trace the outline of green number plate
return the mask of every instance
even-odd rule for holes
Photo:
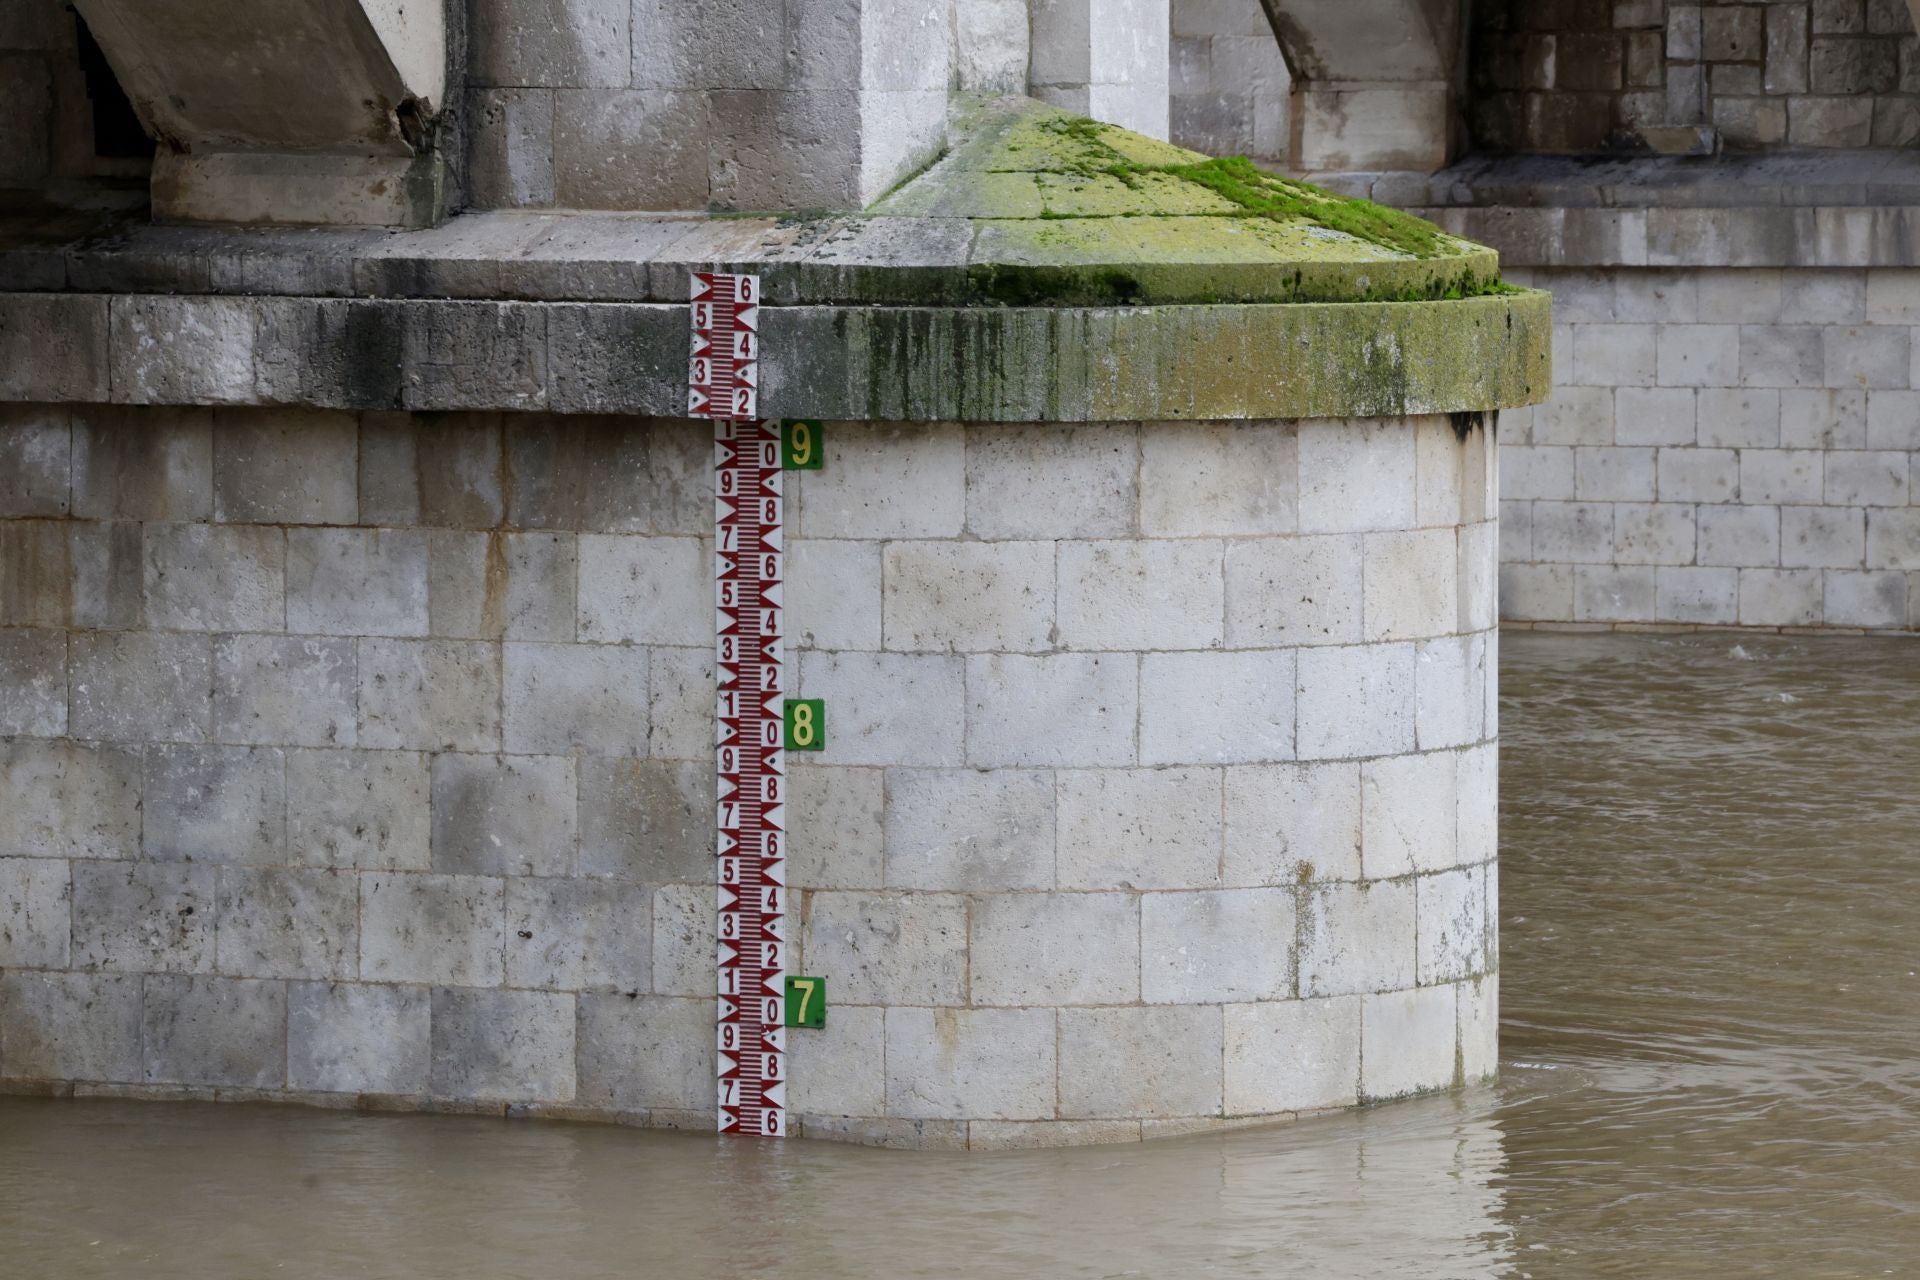
[[[826,979],[822,977],[804,976],[789,976],[786,980],[784,1025],[791,1027],[823,1027],[826,1015]]]
[[[806,751],[823,750],[825,743],[825,724],[824,701],[819,699],[788,699],[785,704],[785,745],[787,750]]]
[[[788,470],[801,470],[820,469],[822,465],[822,446],[823,424],[816,420],[782,420],[782,468]]]

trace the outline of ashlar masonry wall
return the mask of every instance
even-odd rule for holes
[[[1512,621],[1920,629],[1920,373],[1913,336],[1920,319],[1920,269],[1674,269],[1508,271],[1555,294],[1555,393],[1547,404],[1502,415],[1501,610]]]
[[[710,431],[700,424],[631,419],[18,405],[0,417],[0,1089],[541,1113],[704,1128],[712,1125],[714,952]],[[1492,1072],[1496,1017],[1494,477],[1486,427],[1431,419],[1067,426],[828,424],[826,470],[792,477],[789,607],[801,696],[827,700],[828,750],[792,769],[796,970],[830,978],[828,1027],[792,1033],[792,1101],[802,1133],[902,1145],[983,1146],[1131,1139],[1438,1088]]]

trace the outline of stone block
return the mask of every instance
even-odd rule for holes
[[[1409,643],[1305,649],[1298,653],[1298,721],[1297,754],[1301,760],[1322,760],[1382,755],[1412,750],[1415,740],[1415,648]]]
[[[426,870],[430,868],[430,796],[427,758],[417,753],[349,750],[294,750],[286,753],[287,843],[289,859],[300,865],[391,870]]]
[[[1043,542],[898,542],[887,545],[883,555],[883,617],[886,648],[905,651],[1031,652],[1049,649],[1054,631],[1054,544]]]
[[[1696,533],[1695,507],[1682,503],[1619,503],[1614,510],[1613,560],[1619,564],[1691,564],[1695,557]]]
[[[613,755],[644,755],[648,741],[648,650],[624,646],[507,643],[503,649],[504,681],[504,743],[507,750],[518,753],[562,753],[574,751]]]
[[[811,538],[942,538],[959,536],[967,520],[969,479],[964,429],[948,424],[908,425],[835,423],[825,435],[823,469],[807,474],[800,488],[798,534]]]
[[[1768,506],[1702,508],[1698,515],[1696,560],[1703,566],[1775,566],[1780,561],[1779,508]]]
[[[69,866],[64,860],[0,857],[0,968],[65,968],[69,962],[72,922]]]
[[[556,203],[566,208],[679,210],[704,208],[710,203],[709,166],[710,120],[706,93],[644,89],[562,91],[556,95],[553,172]]]
[[[1660,499],[1667,502],[1730,503],[1738,499],[1738,454],[1732,449],[1706,448],[1660,449],[1657,461],[1657,489]]]
[[[1821,387],[1825,374],[1825,330],[1816,326],[1760,325],[1741,325],[1739,341],[1739,385],[1747,387]]]
[[[1573,585],[1571,566],[1559,564],[1538,565],[1502,565],[1500,572],[1500,597],[1502,618],[1518,620],[1562,620],[1571,614]]]
[[[1223,771],[1214,768],[1062,771],[1058,776],[1059,818],[1058,885],[1065,889],[1110,889],[1205,888],[1220,884]]]
[[[1649,621],[1655,617],[1656,573],[1652,566],[1629,566],[1581,565],[1572,567],[1574,593],[1572,619],[1576,621]]]
[[[1459,532],[1457,577],[1459,586],[1458,627],[1468,630],[1487,630],[1498,624],[1497,575],[1499,562],[1498,525],[1489,520],[1462,527]]]
[[[1745,449],[1740,452],[1740,490],[1743,502],[1750,504],[1817,504],[1823,499],[1823,455],[1817,451]]]
[[[1416,954],[1416,901],[1412,881],[1401,880],[1355,884],[1344,883],[1313,886],[1302,896],[1301,911],[1304,916],[1299,955],[1299,990],[1302,997],[1319,997],[1396,990],[1414,985]]]
[[[577,764],[579,796],[578,874],[653,883],[709,880],[714,870],[715,836],[713,826],[715,782],[710,762],[583,757]],[[798,825],[793,825],[794,858],[801,856]],[[799,806],[805,793],[796,785],[792,805]],[[811,885],[819,882],[797,877],[793,883]]]
[[[1557,386],[1550,398],[1534,410],[1533,443],[1546,446],[1601,445],[1613,443],[1615,436],[1615,395],[1612,388],[1601,386]],[[1510,497],[1571,497],[1571,457],[1563,453],[1556,452],[1537,460],[1543,462],[1558,461],[1567,468],[1564,492],[1510,493]]]
[[[1567,384],[1614,387],[1650,387],[1656,385],[1656,351],[1654,326],[1635,324],[1578,324],[1573,326],[1573,361],[1567,377]]]
[[[1484,637],[1473,635],[1449,637],[1419,643],[1416,650],[1416,743],[1422,750],[1463,745],[1481,740],[1484,735],[1483,715],[1488,677]]]
[[[1360,1075],[1361,996],[1229,1006],[1224,1010],[1224,1110],[1227,1115],[1258,1115],[1345,1107],[1357,1101]]]
[[[1369,760],[1361,766],[1362,819],[1362,864],[1369,879],[1386,879],[1414,871],[1444,869],[1456,865],[1458,854],[1455,841],[1456,755],[1450,751]]]
[[[958,895],[879,893],[811,892],[804,926],[803,949],[806,965],[830,978],[833,1001],[850,1004],[921,1005],[959,1005],[967,1002],[968,958],[968,912],[966,899]],[[1013,898],[982,899],[983,904],[1029,900],[1028,894]],[[710,930],[703,950],[710,958],[712,947]],[[980,961],[977,946],[974,964],[977,985]]]
[[[1140,1142],[1143,1135],[1143,1122],[1136,1120],[1042,1120],[1038,1121],[974,1121],[965,1123],[967,1150],[979,1152],[1092,1146]],[[1220,1122],[1207,1118],[1148,1121],[1144,1124],[1173,1126],[1210,1125]],[[934,1149],[924,1141],[913,1149]],[[915,1122],[917,1126],[928,1126],[937,1122]]]
[[[568,534],[432,531],[428,541],[428,591],[430,631],[437,636],[569,642],[575,638],[577,553],[574,536]]]
[[[789,841],[789,877],[792,884],[816,888],[879,888],[884,882],[885,817],[884,776],[881,770],[796,765],[790,762]],[[703,812],[696,816],[704,825],[711,826]]]
[[[213,737],[226,743],[312,746],[352,746],[356,738],[356,655],[353,640],[308,636],[229,635],[217,638],[214,645]]]
[[[369,524],[424,525],[437,528],[493,528],[504,516],[504,474],[501,426],[497,414],[421,413],[386,422],[384,414],[362,416],[361,520]]]
[[[1806,92],[1809,87],[1808,64],[1808,5],[1802,4],[1769,4],[1766,9],[1765,52],[1763,87],[1767,93],[1779,95]]]
[[[1738,382],[1740,330],[1734,325],[1660,325],[1657,331],[1658,362],[1657,385],[1668,387],[1730,386]]]
[[[252,299],[236,297],[120,295],[110,301],[111,329],[108,372],[117,402],[140,404],[245,404],[255,396],[254,358],[259,311]]]
[[[1652,503],[1656,476],[1653,472],[1653,449],[1574,449],[1574,496],[1586,503]]]
[[[468,96],[467,194],[474,207],[486,209],[548,206],[554,202],[553,146],[554,93],[544,88],[470,89]]]
[[[1493,1080],[1498,1071],[1499,1029],[1498,975],[1489,975],[1478,980],[1457,985],[1458,1027],[1462,1083],[1469,1084]]]
[[[1732,568],[1680,567],[1661,566],[1656,570],[1656,612],[1658,621],[1728,624],[1737,621],[1738,571]]]
[[[663,1108],[709,1109],[715,1101],[714,999],[684,999],[616,994],[584,994],[577,998],[576,1052],[577,1070],[576,1100],[585,1105],[618,1109]]]
[[[787,613],[784,620],[793,642],[802,647],[831,650],[878,650],[882,646],[881,548],[879,543],[837,540],[798,539],[791,542],[787,560]]]
[[[576,779],[574,761],[563,756],[492,756],[447,753],[435,757],[432,764],[432,860],[435,871],[458,875],[571,875],[574,865]]]
[[[713,747],[715,672],[712,642],[701,648],[654,648],[651,652],[649,675],[649,753],[656,758],[686,760],[711,760]]]
[[[1821,575],[1817,569],[1741,569],[1739,588],[1739,620],[1744,625],[1779,626],[1816,626],[1822,618]]]
[[[578,633],[581,639],[605,643],[632,642],[647,644],[706,645],[712,640],[712,569],[703,543],[693,538],[640,538],[589,534],[580,539],[579,604]]]
[[[1781,392],[1773,390],[1745,389],[1703,389],[1698,392],[1698,441],[1706,447],[1778,447],[1781,442]]]
[[[219,923],[216,951],[218,969],[222,974],[259,978],[353,978],[359,970],[358,882],[351,872],[328,869],[229,866],[219,869]]]
[[[1877,390],[1866,394],[1866,447],[1876,450],[1896,450],[1909,451],[1920,449],[1920,391]]]
[[[157,628],[194,631],[280,631],[285,622],[285,542],[282,530],[271,526],[149,525],[146,530],[145,602],[149,624]]]
[[[140,1079],[140,1060],[143,978],[136,974],[33,972],[12,969],[0,972],[0,1075],[17,1080],[132,1082]]]
[[[1124,425],[1101,424],[1089,426],[1046,425],[1010,427],[970,426],[966,438],[966,530],[984,539],[1120,537],[1132,533],[1137,505],[1136,482],[1141,456],[1135,429]]]
[[[652,891],[646,886],[611,881],[513,879],[507,883],[505,980],[509,986],[574,991],[613,988],[624,992],[647,991],[652,981]]]
[[[418,1095],[427,1092],[430,1060],[430,998],[427,989],[324,982],[297,982],[288,985],[287,1055],[289,1088],[305,1091],[385,1095]]]
[[[953,56],[956,85],[964,92],[1023,93],[1026,89],[1030,46],[1029,19],[1023,0],[980,0],[953,9],[955,23]]]
[[[779,8],[770,13],[759,6],[734,0],[691,11],[662,0],[642,0],[634,6],[633,85],[650,88],[778,88],[784,85],[786,23]]]
[[[1307,422],[1298,427],[1299,529],[1308,533],[1334,533],[1405,529],[1416,522],[1416,471],[1414,434],[1402,420]]]
[[[1875,510],[1869,514],[1866,563],[1872,568],[1912,571],[1920,571],[1920,507],[1902,510]]]
[[[1141,661],[1140,760],[1146,764],[1266,763],[1293,759],[1295,751],[1295,655],[1291,650],[1208,653],[1158,653],[1146,655]]]
[[[1500,490],[1511,500],[1571,500],[1575,491],[1575,450],[1569,446],[1507,446],[1500,450]]]
[[[540,0],[532,6],[501,0],[482,0],[474,6],[468,31],[471,73],[477,84],[507,86],[625,86],[629,81],[632,14],[628,0]]]
[[[125,858],[137,853],[141,818],[141,749],[89,744],[0,740],[0,855],[54,858]]]
[[[1362,1000],[1362,1061],[1361,1092],[1363,1100],[1380,1100],[1448,1086],[1455,1081],[1457,989],[1450,985],[1368,995]]]
[[[1471,867],[1417,878],[1414,882],[1418,928],[1416,970],[1421,985],[1450,982],[1480,974],[1486,969],[1486,868]]]
[[[0,736],[56,737],[65,734],[68,710],[67,635],[61,630],[0,629]]]
[[[886,886],[900,888],[989,891],[1053,888],[1055,880],[1055,782],[1050,772],[1017,770],[895,770],[888,775],[884,834]]]
[[[1710,323],[1738,323],[1744,325],[1766,325],[1776,323],[1781,317],[1781,272],[1776,269],[1754,269],[1740,270],[1710,269],[1697,272],[1696,283],[1699,321]]]
[[[717,929],[717,891],[710,883],[683,885],[662,885],[654,892],[652,906],[652,987],[657,994],[703,996],[714,992],[715,940]]]
[[[1835,388],[1904,388],[1908,386],[1910,355],[1909,329],[1902,327],[1879,326],[1833,327],[1823,329],[1824,373],[1823,385]]]
[[[1066,1117],[1129,1118],[1218,1115],[1221,1109],[1222,1025],[1218,1010],[1201,1007],[1065,1009],[1059,1013],[1059,1112]]]
[[[503,981],[504,923],[504,885],[500,879],[464,876],[377,872],[362,876],[360,976],[369,981],[494,987]]]
[[[1234,648],[1357,643],[1363,638],[1362,538],[1356,534],[1230,541],[1225,554],[1225,639]]]
[[[877,1116],[885,1111],[884,1025],[886,1012],[879,1007],[836,1006],[825,1027],[789,1039],[791,1069],[787,1100],[794,1111],[802,1115]]]
[[[226,409],[215,413],[213,443],[214,516],[217,520],[274,524],[351,524],[357,519],[358,422],[351,413],[296,409]]]
[[[540,1100],[569,1101],[575,1096],[576,1007],[572,994],[513,990],[483,991],[435,989],[431,996],[429,1089],[437,1097],[459,1099],[501,1098],[519,1102]]]
[[[1828,570],[1823,576],[1823,620],[1827,625],[1839,627],[1900,628],[1905,626],[1909,594],[1907,578],[1899,572],[1863,572]]]
[[[1787,568],[1861,568],[1865,549],[1865,511],[1856,508],[1812,507],[1784,507],[1781,511],[1781,565]]]
[[[507,479],[507,523],[520,528],[643,534],[652,527],[655,484],[670,479],[648,475],[653,442],[668,433],[630,417],[515,415],[505,423]],[[663,463],[669,459],[671,450],[661,449]]]
[[[1286,423],[1212,424],[1208,423],[1164,423],[1143,427],[1140,444],[1140,516],[1142,532],[1153,537],[1285,534],[1300,528],[1299,476],[1306,474],[1301,454],[1305,429]],[[1350,456],[1359,446],[1352,442],[1318,439],[1322,451]],[[1411,439],[1407,440],[1406,462],[1411,473]]]
[[[973,1003],[984,1005],[1096,1004],[1132,1003],[1141,997],[1140,898],[1119,893],[1008,894],[976,901],[971,917],[970,986]]]
[[[1456,764],[1456,858],[1461,865],[1475,865],[1492,861],[1497,855],[1499,800],[1497,743],[1488,744],[1458,753]]]
[[[962,765],[962,736],[953,730],[966,719],[968,678],[961,658],[933,655],[839,653],[802,653],[794,695],[825,700],[829,711],[826,746],[820,754],[822,763],[919,767]],[[1047,663],[1053,659],[967,659],[967,663]],[[997,757],[976,764],[1022,764],[1030,761]],[[1015,733],[1008,734],[1009,746],[1028,741]],[[977,681],[973,687],[984,692],[988,686]],[[900,714],[909,706],[914,714]]]
[[[148,747],[143,768],[144,819],[141,848],[146,857],[166,861],[269,864],[286,862],[284,752],[274,748],[179,745]]]
[[[1342,763],[1237,767],[1226,770],[1225,847],[1221,866],[1224,881],[1230,885],[1280,885],[1331,880],[1357,879],[1361,873],[1361,794],[1359,765]]]
[[[1189,1004],[1281,999],[1292,995],[1294,979],[1295,898],[1292,888],[1248,888],[1145,894],[1140,901],[1141,998],[1149,1003]]]
[[[1100,650],[1200,649],[1220,646],[1223,636],[1223,573],[1221,544],[1209,540],[1072,542],[1059,543],[1059,643],[1067,648]]]
[[[134,628],[142,625],[144,555],[142,526],[131,522],[73,523],[66,527],[71,570],[68,620],[75,627],[112,630]]]
[[[1789,98],[1789,143],[1796,147],[1866,147],[1871,139],[1872,99],[1843,96],[1831,97],[1808,97]]]
[[[429,633],[428,534],[422,530],[301,528],[287,530],[287,626],[295,632],[353,636],[423,636]]]
[[[727,210],[852,208],[874,202],[885,190],[866,190],[868,178],[882,165],[869,165],[859,143],[865,139],[883,141],[884,111],[866,112],[885,103],[903,111],[910,110],[910,94],[882,95],[854,90],[845,79],[833,87],[810,87],[805,93],[770,90],[715,90],[706,95],[715,135],[733,141],[737,155],[712,163],[708,174],[711,207]]]
[[[501,679],[498,646],[479,642],[442,640],[362,639],[358,643],[359,709],[359,744],[366,747],[415,750],[490,751],[499,749]]]
[[[1699,320],[1697,274],[1690,271],[1639,270],[1613,272],[1613,319],[1642,324],[1663,323],[1691,323]]]
[[[212,513],[212,428],[210,411],[202,409],[93,407],[74,414],[72,449],[73,514],[80,517],[157,521],[208,519]]]
[[[1056,1112],[1057,1058],[1055,1012],[1047,1009],[935,1009],[894,1007],[885,1012],[886,1111],[889,1115],[912,1119],[966,1118],[974,1120],[1051,1118]]]
[[[0,407],[0,518],[61,517],[69,512],[72,469],[72,429],[69,411],[63,406],[24,405]]]
[[[270,1089],[284,1087],[286,1080],[286,990],[283,982],[190,975],[155,975],[145,978],[141,1032],[142,1081],[146,1082]]]
[[[1364,633],[1367,640],[1398,640],[1449,633],[1457,627],[1458,595],[1456,534],[1452,528],[1369,534],[1364,541]]]
[[[0,392],[12,399],[52,402],[104,402],[110,395],[108,299],[100,297],[66,297],[25,293],[9,295],[0,311]]]
[[[1531,540],[1532,502],[1502,502],[1498,523],[1499,543],[1498,550],[1500,563],[1526,562],[1532,560]]]
[[[1694,443],[1696,436],[1696,392],[1682,388],[1622,387],[1615,394],[1614,443],[1622,445],[1686,445]],[[1602,448],[1577,449],[1576,465],[1583,460],[1591,466],[1593,459],[1635,460],[1643,456],[1637,452],[1624,454]],[[1604,495],[1586,491],[1593,488],[1593,476],[1582,475],[1576,478],[1575,496],[1584,498]],[[1641,478],[1629,472],[1625,478],[1631,487]]]

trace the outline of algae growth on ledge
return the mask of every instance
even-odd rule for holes
[[[965,292],[976,300],[1020,305],[1257,302],[1422,301],[1502,293],[1497,254],[1402,212],[1262,170],[1244,157],[1215,158],[1024,99],[1002,98],[961,104],[955,145],[942,159],[868,210],[866,219],[968,220]]]

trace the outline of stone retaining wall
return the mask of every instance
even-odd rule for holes
[[[1555,392],[1548,404],[1502,417],[1502,612],[1518,621],[1920,629],[1920,382],[1912,337],[1920,316],[1920,269],[1652,269],[1509,271],[1555,295]]]
[[[703,425],[640,419],[16,405],[0,421],[0,1088],[546,1113],[711,1126],[714,935],[709,433]],[[793,1032],[793,1104],[803,1132],[906,1146],[1124,1140],[1431,1089],[1491,1074],[1495,1039],[1494,479],[1486,430],[1471,419],[1024,426],[828,424],[827,470],[795,475],[789,605],[801,696],[828,700],[829,749],[793,770],[797,970],[830,977],[828,1028]]]

